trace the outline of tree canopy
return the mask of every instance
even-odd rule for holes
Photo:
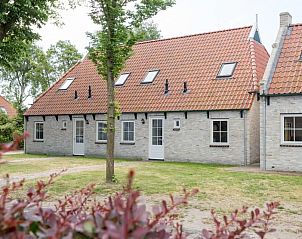
[[[114,149],[115,127],[115,118],[118,104],[115,100],[115,94],[114,87],[115,79],[120,72],[127,58],[130,56],[132,47],[139,39],[138,34],[135,34],[135,29],[139,28],[145,21],[157,14],[160,10],[164,10],[175,3],[175,0],[90,0],[91,11],[90,15],[94,23],[99,24],[101,29],[97,34],[90,34],[92,43],[89,49],[90,58],[96,65],[98,72],[107,82],[107,150],[106,173],[106,182],[112,182],[114,177]]]

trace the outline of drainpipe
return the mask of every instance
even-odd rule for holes
[[[23,119],[24,123],[24,132],[23,132],[24,134],[27,130],[27,125],[26,118],[24,115]],[[24,138],[24,152],[26,155],[26,138]]]
[[[266,110],[267,104],[267,99],[268,98],[264,97],[264,122],[263,121],[264,125],[264,138],[263,142],[264,146],[263,144],[264,150],[263,148],[264,154],[264,168],[265,172],[267,170],[266,163],[266,141],[267,131],[266,129],[267,125],[266,127],[267,123],[267,113],[266,115],[267,108]]]
[[[246,112],[244,109],[243,113],[244,127],[244,166],[247,166],[247,133],[246,118]]]

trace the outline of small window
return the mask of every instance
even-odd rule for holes
[[[4,107],[0,107],[0,112],[6,114],[7,116],[7,112],[5,108]]]
[[[34,129],[34,140],[39,141],[43,141],[44,139],[44,123],[42,122],[35,122]]]
[[[67,121],[65,120],[63,121],[62,122],[62,129],[66,129],[67,127]]]
[[[67,90],[74,80],[76,78],[67,78],[64,83],[63,83],[59,89],[62,90]]]
[[[302,144],[302,114],[300,115],[289,115],[283,116],[283,125],[282,129],[283,133],[283,143],[289,143],[298,144]]]
[[[134,142],[135,140],[135,125],[134,121],[123,121],[122,124],[122,142]]]
[[[142,83],[146,83],[146,84],[148,83],[152,83],[157,75],[158,75],[159,71],[160,70],[152,70],[154,71],[149,71],[142,82]]]
[[[235,68],[237,64],[236,62],[231,62],[233,63],[224,63],[222,64],[218,74],[217,77],[217,78],[221,78],[230,77],[233,75]]]
[[[96,130],[96,141],[99,142],[107,142],[107,123],[104,121],[97,121],[96,124],[97,125]]]
[[[179,130],[180,128],[180,119],[174,119],[174,125],[173,129],[175,130]]]
[[[218,120],[214,119],[216,120],[212,120],[212,144],[228,144],[228,121],[226,120]]]
[[[115,82],[115,86],[119,86],[124,85],[124,84],[128,78],[130,74],[131,73],[123,73],[125,74],[121,74],[117,81]]]

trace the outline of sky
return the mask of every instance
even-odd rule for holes
[[[258,14],[258,23],[261,40],[269,52],[271,52],[271,46],[275,40],[279,25],[279,16],[280,12],[289,12],[293,18],[293,23],[302,23],[302,14],[300,6],[302,0],[209,0],[176,0],[176,4],[172,7],[166,10],[161,12],[152,19],[157,24],[163,38],[168,38],[178,36],[188,35],[246,26],[255,24],[256,20],[256,14]],[[69,40],[77,47],[80,52],[85,53],[85,47],[89,45],[89,39],[86,34],[88,32],[93,32],[99,29],[99,26],[93,24],[88,14],[90,10],[86,7],[79,7],[78,9],[65,11],[61,13],[62,19],[65,25],[61,28],[50,24],[48,24],[38,31],[43,36],[39,44],[45,49],[59,40]]]

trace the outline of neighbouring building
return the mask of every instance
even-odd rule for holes
[[[116,121],[115,157],[153,159],[172,161],[205,162],[242,165],[259,162],[260,154],[259,135],[260,119],[259,115],[260,103],[257,93],[269,56],[265,48],[261,43],[258,28],[249,26],[240,28],[166,39],[142,42],[134,46],[132,55],[127,61],[115,84],[116,96],[120,106],[121,114]],[[97,155],[104,156],[106,152],[106,82],[97,74],[95,65],[87,58],[74,66],[47,91],[39,97],[25,114],[25,126],[30,135],[25,144],[27,153],[38,153],[68,155]]]
[[[1,111],[8,115],[9,118],[12,118],[16,116],[17,115],[17,111],[16,110],[11,103],[4,98],[5,97],[0,96],[0,111]]]
[[[280,28],[277,36],[276,41],[273,45],[272,53],[265,72],[261,86],[261,168],[264,170],[302,171],[302,24],[292,24],[292,16],[288,13],[280,13]]]

